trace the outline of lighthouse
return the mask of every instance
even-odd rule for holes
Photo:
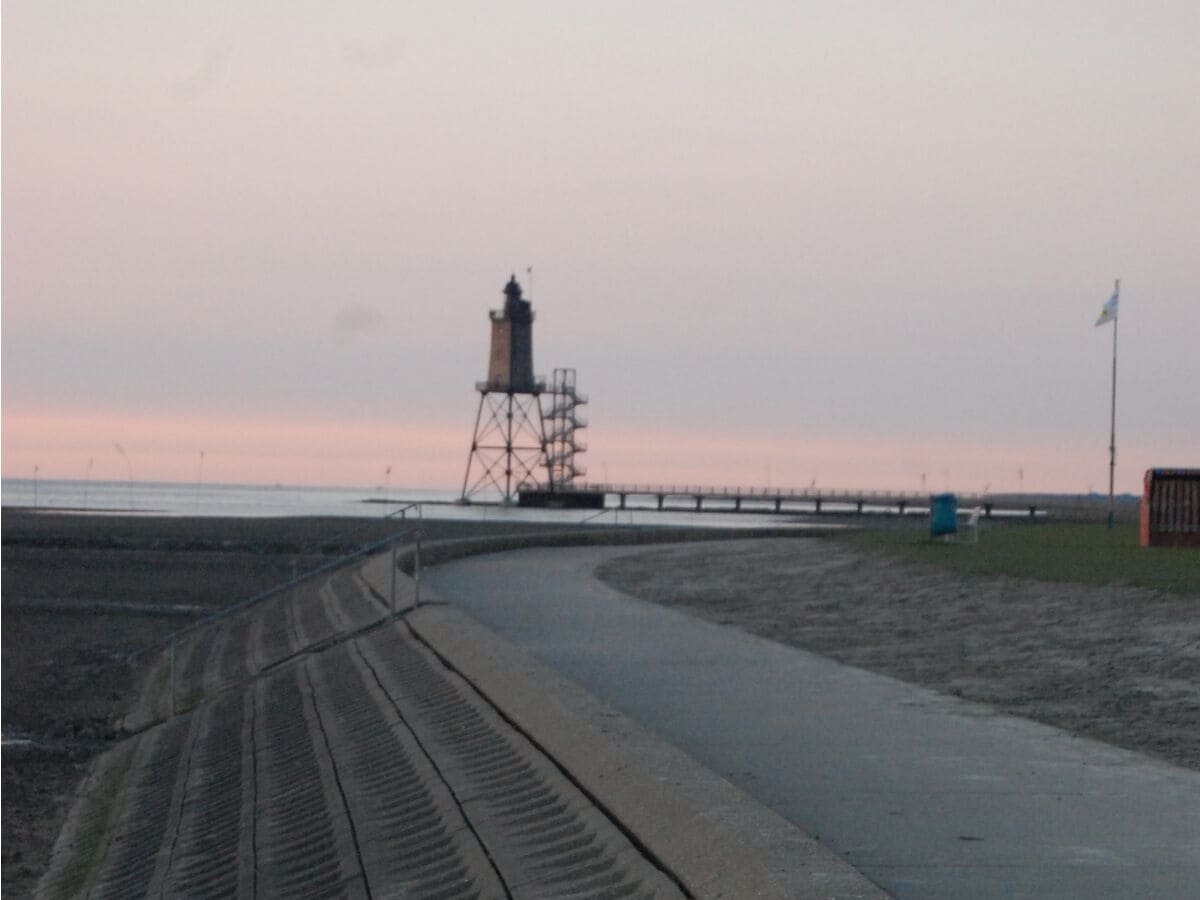
[[[514,503],[521,489],[535,489],[545,477],[547,440],[540,396],[546,389],[545,380],[534,376],[532,356],[532,328],[534,313],[514,275],[503,288],[504,308],[490,311],[491,337],[486,380],[475,383],[480,397],[475,427],[460,499],[465,503],[477,492],[497,492],[502,503]]]

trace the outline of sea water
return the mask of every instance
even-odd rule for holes
[[[484,521],[611,525],[658,525],[714,527],[838,527],[801,521],[791,514],[696,512],[677,510],[657,511],[648,502],[645,507],[622,510],[614,508],[618,498],[610,496],[607,510],[564,510],[528,509],[497,504],[499,497],[478,496],[476,504],[459,505],[457,490],[260,485],[35,479],[4,479],[0,484],[0,502],[5,507],[35,508],[44,512],[255,518],[317,516],[336,516],[370,518],[395,517]]]
[[[162,482],[5,479],[0,485],[1,505],[75,512],[185,516],[273,517],[288,516],[380,516],[383,510],[365,502],[378,495],[363,489],[280,485],[192,484]],[[446,499],[446,492],[413,491],[414,500]]]

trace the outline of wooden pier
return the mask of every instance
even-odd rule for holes
[[[903,515],[929,511],[930,493],[874,490],[787,489],[697,486],[618,484],[579,484],[578,490],[605,494],[607,508],[694,512],[772,513],[814,515]],[[1078,495],[957,493],[958,509],[966,514],[978,508],[983,518],[1020,515],[1033,519],[1049,515],[1055,518],[1088,520],[1107,515],[1107,497]]]

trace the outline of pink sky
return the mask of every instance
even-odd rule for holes
[[[18,470],[5,477],[31,477],[37,464],[40,477],[124,481],[132,470],[135,480],[222,483],[277,483],[339,486],[460,487],[470,439],[470,420],[460,427],[408,429],[334,420],[245,422],[126,416],[54,416],[8,413],[5,424],[5,460],[35,460],[24,473]],[[1106,477],[1083,481],[1070,461],[1088,450],[1106,452],[1105,442],[1096,438],[1089,449],[1067,441],[980,443],[968,439],[944,440],[810,437],[753,431],[740,435],[714,435],[680,429],[628,430],[608,428],[599,443],[588,438],[588,480],[673,485],[693,484],[804,488],[814,484],[824,489],[877,488],[979,491],[1058,490],[1073,493],[1106,490]],[[1164,462],[1152,447],[1135,443],[1122,451],[1123,469],[1134,473]],[[106,444],[96,437],[101,434],[121,437]],[[1137,484],[1121,485],[1136,492]]]
[[[587,466],[614,481],[719,483],[911,488],[1016,490],[1081,490],[1106,490],[1111,326],[1092,327],[1115,277],[1122,278],[1117,489],[1137,492],[1146,466],[1200,464],[1200,271],[1195,264],[1200,222],[1200,73],[1193,59],[1200,14],[1194,2],[1013,4],[988,9],[948,2],[653,6],[620,2],[591,8],[538,2],[411,9],[362,2],[298,9],[288,5],[6,2],[3,35],[3,477],[57,477],[127,478],[121,443],[137,478],[192,481],[203,450],[205,481],[377,485],[390,465],[395,487],[459,487],[487,353],[487,317],[511,271],[521,274],[535,307],[535,367],[574,366],[590,403]]]

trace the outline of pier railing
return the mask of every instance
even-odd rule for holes
[[[698,512],[725,512],[856,513],[895,513],[900,515],[928,511],[933,492],[853,489],[748,487],[729,486],[619,483],[603,482],[576,485],[579,491],[597,492],[616,498],[616,509],[630,508]],[[1033,519],[1049,515],[1059,518],[1088,519],[1107,514],[1107,498],[1098,496],[975,492],[957,492],[959,509],[966,511],[978,509],[982,517],[1024,515]]]

